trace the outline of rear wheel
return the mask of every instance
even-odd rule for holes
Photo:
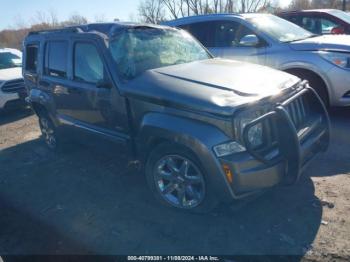
[[[196,212],[207,212],[214,208],[218,202],[213,194],[211,186],[207,182],[207,178],[201,165],[192,152],[186,148],[175,144],[165,143],[155,148],[148,159],[146,166],[146,175],[149,186],[153,194],[161,203],[174,208]]]

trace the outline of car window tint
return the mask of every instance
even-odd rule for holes
[[[256,35],[254,31],[253,31],[247,27],[243,25],[240,25],[237,31],[235,39],[235,45],[240,46],[240,42],[245,36],[252,35]]]
[[[215,23],[215,47],[228,47],[237,46],[237,40],[236,38],[239,27],[239,23],[234,22],[230,21],[219,21]]]
[[[96,83],[104,79],[104,69],[102,60],[96,48],[93,44],[85,43],[76,43],[74,50],[74,79],[76,80],[83,81],[91,83]]]
[[[62,41],[51,41],[53,42],[48,42],[46,48],[45,69],[45,73],[50,76],[64,78],[68,77],[67,76],[67,62],[68,46],[68,42]]]
[[[339,27],[340,25],[334,22],[327,19],[322,18],[321,21],[321,26],[322,34],[329,34],[331,33],[333,28]]]
[[[26,58],[25,69],[28,71],[33,72],[37,72],[38,53],[38,46],[36,45],[28,45],[26,48]]]
[[[299,18],[301,17],[295,16],[289,16],[291,17],[286,17],[286,19],[296,24],[300,25],[300,19]]]
[[[20,67],[21,65],[21,57],[16,55],[16,54],[9,52],[0,52],[0,69],[6,69],[16,67]]]
[[[313,33],[317,34],[321,34],[320,26],[319,21],[317,18],[311,17],[303,17],[302,20],[302,27],[307,30]]]
[[[302,22],[302,27],[309,31],[314,33],[317,34],[330,34],[333,28],[340,26],[337,24],[328,19],[315,17],[303,17]]]
[[[206,47],[212,47],[214,46],[213,37],[215,29],[215,24],[211,22],[198,22],[200,23],[195,23],[187,25],[179,26],[181,28],[187,31],[193,35],[196,38]]]

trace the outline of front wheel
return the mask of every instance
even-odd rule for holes
[[[157,199],[162,203],[170,207],[197,212],[207,212],[216,206],[217,201],[213,194],[212,189],[209,183],[207,183],[207,178],[201,165],[192,152],[186,148],[175,144],[166,143],[159,146],[153,151],[148,159],[146,166],[146,174],[148,183],[151,190]]]

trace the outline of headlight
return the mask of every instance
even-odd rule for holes
[[[245,112],[239,115],[235,122],[236,130],[236,136],[240,139],[238,140],[243,142],[243,132],[246,125],[260,116],[267,112],[267,109],[261,109],[261,110],[250,112]],[[257,147],[263,144],[263,127],[262,123],[258,123],[258,124],[252,127],[248,130],[248,140],[252,147]]]
[[[263,144],[263,128],[261,123],[258,124],[252,127],[248,130],[248,140],[250,144],[254,147],[257,147]]]
[[[320,56],[326,60],[339,67],[344,68],[350,69],[350,53],[332,52],[319,52]]]
[[[227,143],[219,145],[218,145],[214,147],[214,151],[217,157],[220,157],[229,155],[235,153],[242,152],[246,150],[245,147],[234,141],[232,141]]]

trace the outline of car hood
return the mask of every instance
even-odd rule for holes
[[[278,94],[283,90],[291,87],[298,83],[300,79],[287,73],[266,67],[248,63],[222,59],[211,59],[206,60],[160,68],[147,71],[127,84],[127,92],[131,95],[136,95],[142,99],[151,99],[161,103],[171,104],[183,107],[220,114],[231,114],[233,108],[243,104],[252,102],[268,96],[273,96]]]
[[[302,51],[316,51],[320,50],[331,51],[335,51],[350,52],[350,35],[321,35],[323,36],[319,36],[310,38],[303,40],[297,41],[290,43],[290,47],[295,50]]]
[[[14,67],[16,68],[0,69],[0,81],[6,81],[15,79],[22,78],[22,71],[21,67]]]

